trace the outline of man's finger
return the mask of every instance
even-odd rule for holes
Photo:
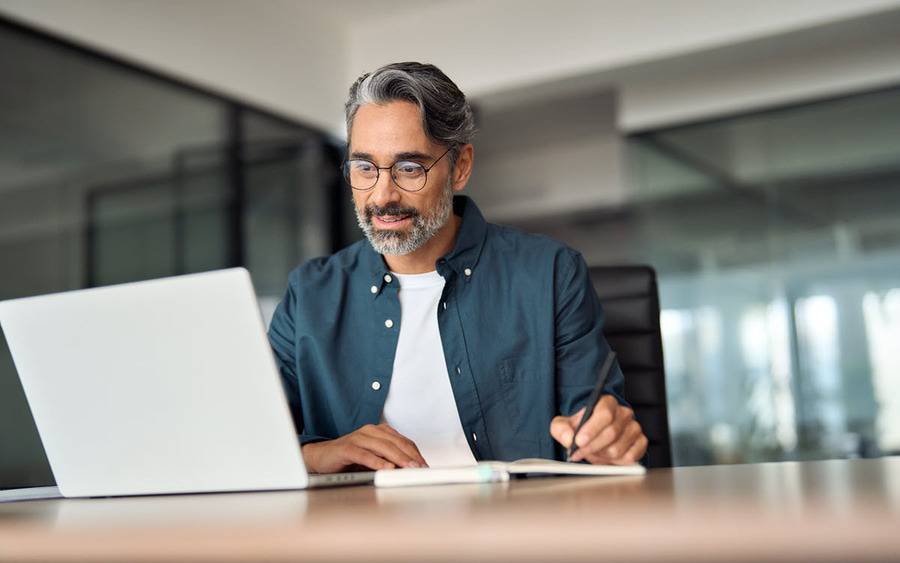
[[[575,426],[583,414],[584,410],[583,408],[571,416],[556,416],[551,420],[550,431],[552,437],[563,446],[568,448],[573,440]],[[572,422],[574,420],[577,422]]]
[[[649,442],[645,435],[641,434],[641,435],[628,451],[622,459],[622,463],[629,464],[637,463],[644,455],[646,453]]]
[[[356,446],[366,449],[399,467],[407,467],[414,463],[419,466],[417,461],[412,457],[408,455],[392,441],[387,438],[387,434],[383,432],[377,432],[370,434],[361,434],[354,436],[352,443]]]
[[[393,443],[402,450],[422,467],[427,467],[428,465],[415,443],[387,424],[382,424],[377,426],[385,432],[387,438],[392,440]]]
[[[602,453],[608,458],[612,460],[618,460],[625,456],[625,455],[638,440],[642,435],[642,430],[638,422],[632,420],[623,430],[621,434],[617,440],[602,450]]]
[[[389,469],[396,468],[393,463],[378,456],[367,449],[351,444],[347,444],[344,451],[345,465],[350,465],[355,464],[360,465],[372,470]]]
[[[632,423],[637,424],[633,419],[633,412],[629,409],[619,406],[615,411],[615,417],[612,423],[604,428],[588,443],[578,448],[587,456],[597,453],[611,446],[620,440]],[[638,433],[633,436],[634,440],[640,432],[638,425]]]
[[[576,443],[579,448],[588,444],[605,428],[613,423],[616,417],[616,411],[619,405],[613,396],[609,395],[604,395],[597,403],[591,416],[575,437]]]

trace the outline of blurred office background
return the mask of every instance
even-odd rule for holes
[[[429,1],[0,0],[0,299],[242,265],[251,271],[265,316],[271,314],[291,269],[305,259],[335,251],[359,237],[337,168],[343,155],[342,106],[348,86],[358,74],[395,60],[434,61],[468,93],[477,111],[476,171],[468,190],[491,220],[554,236],[581,251],[590,264],[648,263],[659,271],[672,448],[678,465],[887,455],[900,449],[900,200],[900,0],[709,0]],[[0,347],[0,487],[49,483],[50,476],[7,349]]]

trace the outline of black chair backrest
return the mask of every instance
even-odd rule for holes
[[[647,266],[599,266],[590,268],[590,276],[605,313],[604,333],[617,356],[625,377],[625,397],[633,407],[637,419],[649,440],[646,462],[648,467],[670,467],[672,463],[665,385],[665,378],[660,327],[660,309],[655,270]]]

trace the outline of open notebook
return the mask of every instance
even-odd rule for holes
[[[530,458],[509,462],[488,461],[468,466],[382,470],[376,471],[374,484],[378,487],[392,487],[468,483],[480,483],[508,481],[511,475],[522,475],[526,474],[547,475],[639,476],[646,474],[646,468],[637,464],[624,466],[596,465],[562,462],[545,459]]]

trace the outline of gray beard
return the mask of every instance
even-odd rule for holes
[[[361,210],[354,205],[358,224],[375,251],[380,254],[387,255],[406,255],[416,251],[437,234],[449,219],[453,208],[453,193],[448,181],[448,185],[443,192],[443,196],[439,201],[437,207],[428,215],[421,214],[411,218],[412,226],[407,232],[380,230],[376,230],[370,221],[366,216],[365,209]]]

